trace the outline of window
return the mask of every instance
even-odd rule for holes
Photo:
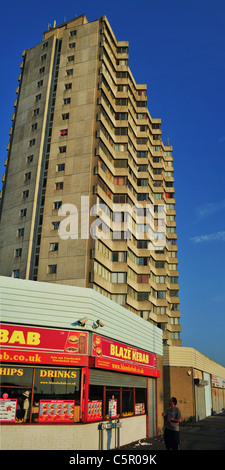
[[[43,49],[46,49],[48,46],[48,41],[44,43],[43,44]]]
[[[27,208],[23,208],[25,209],[20,210],[20,216],[21,218],[26,216],[27,212]]]
[[[57,272],[57,265],[55,264],[53,265],[48,265],[48,273],[51,274],[56,274]]]
[[[60,171],[64,171],[65,169],[65,163],[60,163],[62,164],[58,164],[57,167],[57,168],[58,173]]]
[[[63,188],[63,182],[56,182],[55,185],[55,189],[58,190],[62,190]]]
[[[167,324],[163,322],[162,323],[158,323],[157,325],[161,330],[166,331],[167,329]]]
[[[125,203],[127,202],[127,198],[125,194],[117,194],[113,195],[113,202],[116,203]]]
[[[22,248],[19,248],[15,250],[14,255],[16,258],[19,257],[23,256],[22,255]]]
[[[164,291],[157,291],[157,298],[160,299],[165,299],[166,297],[166,292]]]
[[[126,273],[119,272],[117,273],[111,273],[111,282],[114,283],[125,283],[126,281]]]
[[[113,181],[115,185],[125,185],[126,183],[127,177],[125,176],[115,176],[114,179],[114,181]]]
[[[52,229],[54,230],[58,230],[59,229],[60,221],[55,221],[57,222],[52,222]]]
[[[119,106],[126,106],[127,104],[127,98],[116,98],[115,104]]]
[[[27,162],[28,164],[32,162],[33,160],[33,154],[29,155],[27,158]]]
[[[69,113],[66,113],[62,114],[62,120],[66,120],[69,119]]]
[[[42,366],[33,368],[20,365],[20,373],[16,374],[18,367],[18,363],[15,370],[15,365],[2,368],[1,377],[1,397],[5,392],[10,399],[17,399],[15,423],[23,423],[48,422],[60,423],[62,419],[61,409],[65,417],[67,422],[76,422],[80,420],[79,414],[80,406],[80,370],[75,368],[71,369],[64,367],[59,368]],[[71,409],[71,415],[68,413]]]
[[[121,128],[116,128],[115,131],[115,135],[127,135],[128,133],[128,128],[126,127],[119,127]]]
[[[164,269],[165,265],[165,262],[163,261],[155,261],[155,267],[157,268]]]
[[[73,75],[73,69],[70,69],[66,70],[66,75],[69,76]]]
[[[171,297],[178,297],[178,295],[179,291],[177,290],[173,290],[169,291],[170,298]]]
[[[108,386],[94,385],[90,384],[89,389],[89,394],[90,404],[93,400],[97,400],[102,402],[102,419],[110,419],[110,404],[112,400],[115,402],[116,406],[117,415],[114,417],[125,417],[135,415],[145,414],[147,409],[146,404],[146,388],[121,387],[112,385],[113,386]]]
[[[115,262],[125,262],[126,260],[126,252],[112,252],[112,261]]]
[[[66,146],[60,146],[59,149],[60,154],[61,153],[65,153],[66,151]]]
[[[175,303],[171,304],[170,309],[172,310],[170,311],[179,310],[179,304],[173,304]]]
[[[127,78],[127,74],[128,76],[127,72],[125,72],[119,71],[121,72],[116,72],[116,78]]]
[[[45,69],[45,66],[44,66],[40,68],[39,71],[40,74],[44,73]]]
[[[138,165],[137,168],[138,172],[147,172],[148,168],[148,165]]]
[[[145,178],[141,179],[137,179],[137,186],[147,186],[148,184],[148,179],[143,179]]]
[[[171,339],[180,339],[180,333],[176,332],[170,332],[169,335]]]
[[[126,47],[117,47],[117,52],[123,54],[127,54],[128,52],[128,48]]]
[[[39,114],[40,108],[36,108],[38,109],[34,109],[33,114],[33,116],[37,116]]]
[[[142,249],[147,249],[148,247],[148,241],[146,240],[137,240],[137,248]]]
[[[31,172],[27,172],[29,173],[25,173],[24,177],[24,181],[29,181],[31,178]]]
[[[38,125],[39,124],[35,123],[33,124],[32,125],[32,131],[36,130],[38,126]]]
[[[29,145],[30,147],[35,145],[36,139],[31,139],[29,143]]]
[[[137,158],[147,158],[147,151],[137,151]]]
[[[72,83],[69,83],[65,84],[65,89],[67,90],[72,89]]]
[[[169,323],[170,324],[177,324],[178,326],[179,322],[179,318],[175,317],[168,317]]]
[[[45,54],[41,56],[41,61],[44,62],[42,61],[46,60],[47,54]]]
[[[35,100],[36,102],[40,100],[41,98],[41,94],[39,94],[35,96]]]
[[[53,202],[53,210],[58,210],[62,205],[62,201],[57,201]]]
[[[69,97],[67,98],[65,98],[63,99],[64,105],[69,104],[70,104],[71,100],[71,98]]]
[[[128,114],[126,113],[122,113],[123,112],[119,113],[116,113],[115,115],[115,119],[118,120],[127,120],[127,118]]]
[[[15,278],[19,278],[20,270],[18,269],[12,271],[12,276],[10,277]]]
[[[75,37],[77,35],[77,31],[75,30],[74,30],[70,32],[70,37]]]
[[[168,277],[169,284],[170,283],[176,283],[174,284],[178,283],[178,278],[176,275],[175,277],[171,276],[173,277]]]
[[[72,43],[70,43],[69,46],[70,49],[75,48],[76,43],[74,42]]]
[[[146,113],[138,113],[137,115],[137,119],[146,119],[147,117]]]
[[[137,295],[137,300],[140,301],[148,301],[149,299],[149,292],[138,292]]]
[[[115,301],[117,303],[122,306],[124,306],[126,303],[126,295],[124,294],[111,294],[111,300]]]
[[[51,252],[56,251],[58,251],[58,242],[54,243],[50,243],[50,247],[49,251]]]
[[[67,58],[68,62],[70,62],[74,61],[74,55],[69,56]]]
[[[137,195],[137,200],[140,201],[148,201],[149,197],[148,199],[148,194],[146,193],[140,193],[138,194]]]
[[[24,235],[24,228],[19,228],[17,231],[17,236],[19,237],[23,237]]]
[[[22,192],[22,199],[24,199],[28,198],[29,194],[29,190],[26,190]]]
[[[63,136],[68,135],[68,129],[62,129],[64,130],[60,130],[60,135]]]
[[[165,282],[165,276],[155,276],[155,281],[156,283],[160,283],[164,284]]]
[[[140,283],[144,283],[142,284],[147,283],[148,285],[149,281],[149,275],[147,274],[138,274],[137,277],[137,282]]]

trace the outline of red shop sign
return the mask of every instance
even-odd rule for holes
[[[68,365],[73,366],[88,364],[87,348],[88,338],[88,333],[73,331],[43,328],[38,328],[27,326],[1,324],[0,341],[1,346],[0,359],[3,362],[25,363],[48,364]]]
[[[125,344],[121,343],[93,334],[92,356],[95,358],[95,367],[103,368],[117,371],[137,374],[158,377],[160,376],[160,372],[158,369],[158,364],[157,355],[136,348]]]

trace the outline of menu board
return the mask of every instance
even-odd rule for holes
[[[0,399],[0,422],[15,422],[16,416],[17,403],[17,399],[12,399],[9,398],[5,399]]]
[[[38,422],[44,423],[52,422],[56,423],[61,422],[74,422],[75,400],[40,400],[39,407],[39,413]]]
[[[100,400],[93,400],[88,402],[88,420],[93,421],[102,419],[102,401]]]
[[[116,417],[117,415],[117,399],[111,398],[113,399],[109,399],[108,408],[109,414],[108,412],[110,418]]]
[[[143,403],[136,403],[135,406],[135,415],[145,414],[145,404]]]

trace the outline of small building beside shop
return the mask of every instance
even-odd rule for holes
[[[0,409],[2,449],[31,449],[36,450],[67,449],[88,450],[111,449],[135,440],[155,435],[162,425],[163,397],[162,369],[163,363],[162,331],[156,327],[92,289],[83,288],[0,277],[1,297],[1,386]]]
[[[190,421],[197,422],[213,414],[222,412],[225,407],[225,368],[191,347],[178,347],[173,346],[164,348],[163,361],[164,401],[164,408],[168,407],[168,401],[171,396],[175,396],[179,402],[177,406],[181,409],[182,417],[185,421]]]

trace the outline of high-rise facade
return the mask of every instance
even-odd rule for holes
[[[152,118],[147,106],[147,85],[137,85],[128,65],[128,41],[117,41],[106,17],[88,23],[86,16],[82,15],[57,27],[51,28],[44,33],[42,42],[31,49],[24,51],[8,146],[1,195],[0,275],[93,288],[99,292],[158,326],[164,331],[164,342],[170,345],[180,345],[178,265],[172,146],[163,144],[161,136],[161,120]]]

